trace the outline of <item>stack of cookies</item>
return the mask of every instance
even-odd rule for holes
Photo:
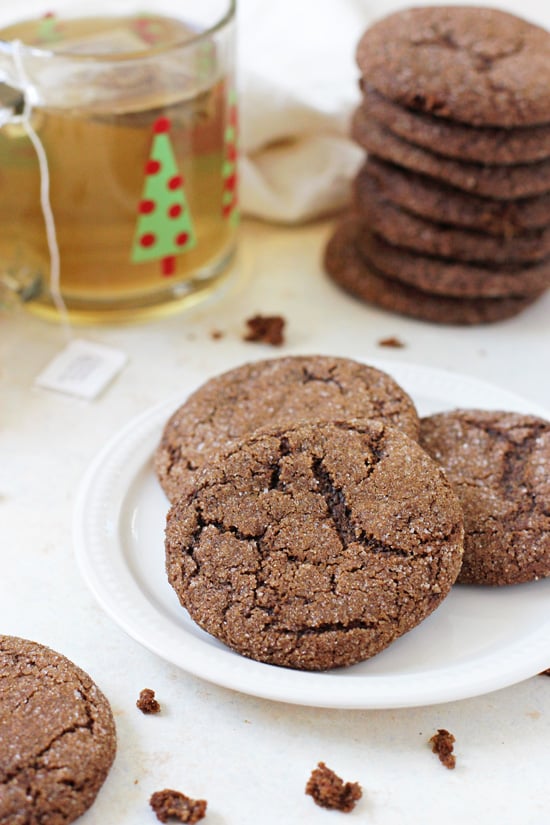
[[[354,210],[337,228],[328,245],[325,260],[327,271],[336,282],[358,297],[397,312],[437,322],[469,324],[496,321],[515,315],[534,301],[550,286],[550,33],[509,14],[492,9],[469,7],[426,7],[397,12],[377,22],[361,37],[356,56],[361,73],[362,102],[353,117],[352,136],[369,154],[354,182]]]

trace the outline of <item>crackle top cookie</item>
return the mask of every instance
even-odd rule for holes
[[[510,127],[550,123],[550,34],[542,28],[503,11],[481,7],[438,6],[412,8],[394,13],[378,21],[365,32],[357,47],[357,61],[365,81],[388,99],[411,109],[477,126],[497,126]]]
[[[375,368],[350,359],[319,355],[307,356],[291,356],[248,363],[213,378],[201,385],[172,416],[166,425],[155,458],[155,466],[160,483],[171,501],[177,500],[181,483],[204,465],[211,453],[225,447],[229,441],[243,436],[259,428],[274,425],[293,424],[299,420],[328,420],[338,418],[382,418],[414,438],[418,437],[418,416],[412,399],[389,375]]]
[[[501,411],[457,410],[425,417],[421,423],[421,444],[440,463],[457,493],[464,511],[465,539],[464,560],[459,582],[504,586],[550,576],[550,422],[535,416]]]
[[[264,662],[306,670],[322,670],[355,663],[373,656],[430,614],[448,593],[461,567],[463,540],[462,514],[457,498],[440,468],[412,439],[379,420],[305,423],[256,433],[234,443],[183,487],[182,494],[167,516],[166,559],[168,579],[196,624],[243,655]]]
[[[76,819],[91,806],[110,769],[116,751],[116,735],[113,717],[108,701],[88,675],[65,657],[42,645],[28,640],[5,635],[0,637],[0,668],[1,684],[0,717],[0,823],[19,825],[34,825],[41,822],[50,825],[66,825]]]

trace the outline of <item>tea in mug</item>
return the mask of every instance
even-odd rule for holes
[[[207,39],[186,50],[198,33],[177,20],[154,14],[129,17],[64,19],[48,17],[19,24],[0,31],[0,39],[49,50],[48,71],[41,74],[49,85],[31,108],[30,121],[46,153],[50,190],[50,199],[60,257],[60,293],[74,320],[121,320],[165,312],[215,288],[234,250],[238,210],[236,194],[236,109],[230,67],[219,44]],[[50,259],[40,198],[41,179],[37,155],[22,122],[9,122],[0,129],[0,179],[3,195],[0,201],[0,267],[13,276],[34,267],[44,286],[29,308],[44,315],[55,313],[48,287]]]

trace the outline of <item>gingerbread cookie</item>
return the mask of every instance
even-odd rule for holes
[[[367,115],[363,109],[358,108],[353,115],[351,127],[351,137],[371,154],[405,168],[434,178],[445,183],[475,194],[486,197],[506,200],[536,196],[550,192],[550,159],[534,163],[503,166],[490,166],[451,159],[403,140],[373,118]]]
[[[411,109],[477,126],[516,127],[550,123],[550,36],[548,32],[513,15],[494,9],[474,7],[442,6],[438,7],[419,7],[396,12],[378,21],[367,30],[358,44],[357,61],[364,79],[387,99]]]
[[[460,298],[434,294],[416,288],[408,284],[387,277],[359,252],[357,244],[359,235],[365,230],[355,217],[348,217],[338,225],[325,250],[324,267],[333,281],[355,297],[390,311],[432,322],[463,325],[497,322],[514,316],[534,302],[540,293],[519,297]]]
[[[443,467],[462,504],[465,524],[465,545],[463,566],[459,578],[460,582],[493,585],[508,585],[550,576],[550,515],[548,505],[550,498],[550,422],[535,416],[502,411],[457,410],[427,417],[422,420],[421,435],[423,446]]]
[[[358,212],[363,211],[363,202],[369,203],[369,186],[375,185],[381,196],[390,203],[418,216],[440,224],[466,228],[501,237],[510,238],[530,230],[547,228],[550,223],[550,194],[510,201],[482,198],[420,174],[406,170],[371,156],[359,172],[354,182],[354,194]]]
[[[429,293],[460,298],[499,298],[509,296],[539,295],[550,286],[550,258],[533,265],[509,265],[493,266],[452,261],[411,251],[389,244],[376,234],[362,227],[358,240],[358,249],[363,259],[385,276]]]
[[[0,708],[0,822],[15,825],[33,825],[39,823],[62,825],[72,822],[91,806],[108,773],[115,755],[116,743],[115,725],[109,703],[88,675],[63,656],[35,642],[10,636],[0,636],[0,670],[2,685]]]
[[[168,514],[166,532],[166,566],[170,583],[196,623],[242,655],[264,662],[301,669],[320,670],[353,664],[373,656],[430,614],[448,593],[461,567],[463,520],[458,502],[442,471],[414,441],[382,421],[315,422],[255,433],[233,444],[182,488],[182,495]]]
[[[495,264],[539,262],[550,255],[550,228],[526,232],[509,237],[497,237],[480,232],[434,223],[394,205],[385,199],[383,188],[373,179],[363,180],[361,216],[367,226],[391,244],[427,254],[457,261],[474,261]]]
[[[207,381],[174,413],[166,425],[155,458],[156,471],[161,484],[171,501],[177,500],[182,482],[191,477],[209,460],[211,453],[225,447],[228,441],[241,437],[259,428],[273,425],[292,424],[299,420],[328,420],[336,418],[379,417],[400,428],[413,438],[418,436],[418,418],[414,403],[401,387],[386,373],[351,359],[316,355],[312,356],[291,356],[245,364]]]
[[[520,164],[544,160],[550,157],[550,124],[520,128],[507,128],[475,127],[409,109],[394,103],[377,92],[364,80],[361,84],[363,95],[363,107],[366,113],[403,139],[447,157],[491,165]]]

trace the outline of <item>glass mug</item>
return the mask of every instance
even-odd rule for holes
[[[151,0],[152,11],[145,13],[143,0],[94,0],[90,15],[83,14],[83,3],[60,3],[55,12],[22,15],[26,3],[10,4],[11,12],[0,12],[0,280],[22,295],[33,312],[48,317],[58,317],[60,305],[74,321],[88,322],[132,320],[171,312],[209,295],[226,275],[235,249],[238,218],[237,191],[237,109],[234,82],[234,0]]]

